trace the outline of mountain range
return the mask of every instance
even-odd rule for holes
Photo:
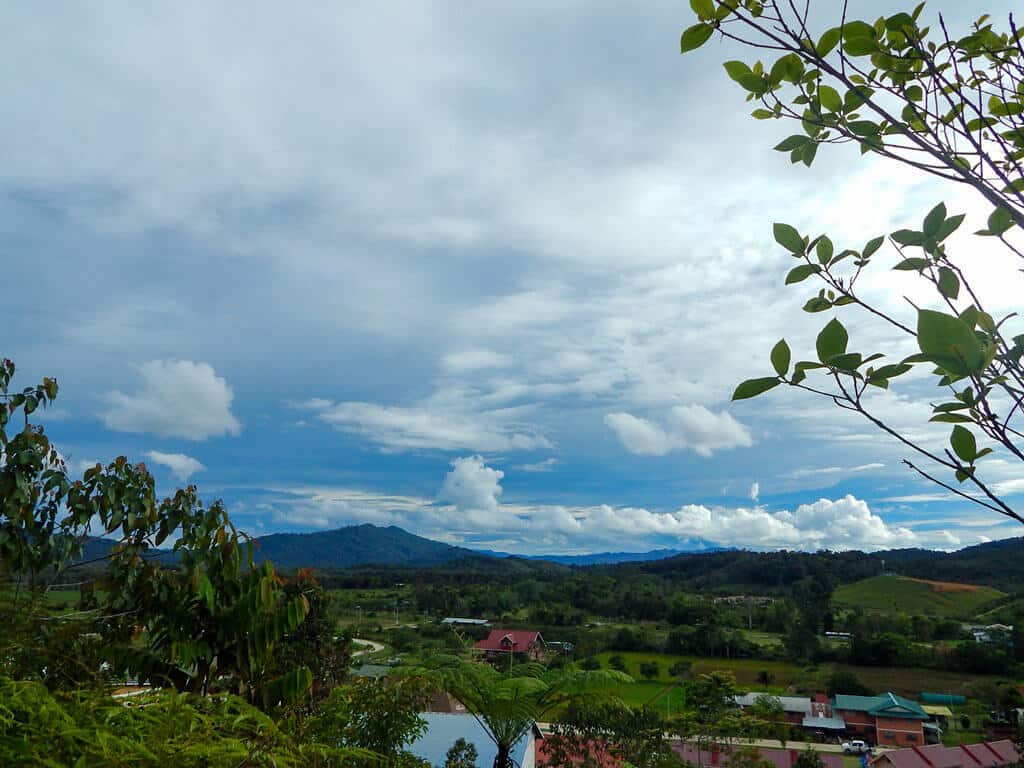
[[[518,555],[460,547],[418,536],[398,527],[363,524],[309,533],[276,533],[254,539],[256,560],[270,560],[280,568],[344,569],[359,566],[414,567],[461,563],[491,568],[502,563],[541,564],[546,562],[564,566],[619,567],[655,573],[671,572],[682,578],[693,579],[695,586],[713,587],[728,584],[762,585],[776,577],[782,578],[782,570],[824,567],[831,570],[864,570],[868,576],[893,567],[905,575],[970,583],[988,583],[1006,589],[1024,583],[1024,538],[1007,539],[973,546],[951,553],[919,549],[908,549],[869,553],[813,553],[753,552],[720,547],[705,541],[687,542],[690,550],[660,549],[643,552],[611,552],[580,555]],[[83,560],[103,558],[115,542],[97,538],[88,543]],[[170,561],[174,556],[167,552],[156,556]]]

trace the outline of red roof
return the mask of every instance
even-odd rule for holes
[[[1008,740],[994,741],[948,747],[941,745],[932,745],[887,751],[876,760],[887,760],[895,768],[996,768],[1017,762],[1018,754],[1012,742]]]
[[[524,630],[514,630],[492,629],[488,637],[474,644],[474,648],[482,651],[517,652],[526,653],[532,643],[543,642],[539,632]]]
[[[709,767],[728,766],[731,750],[720,749],[716,746],[702,749],[698,761],[698,751],[695,745],[674,740],[671,747],[684,761],[692,765],[702,764]],[[775,768],[792,768],[802,750],[777,748],[758,747],[757,751],[760,758],[770,764]],[[844,768],[843,755],[837,753],[819,751],[815,752],[826,768]]]
[[[596,763],[601,768],[618,768],[623,765],[623,761],[614,755],[605,742],[595,740],[588,742],[587,746],[589,758],[592,764]],[[548,768],[552,763],[554,757],[549,750],[549,741],[551,737],[535,739],[535,763],[538,768]],[[583,755],[567,755],[569,759],[574,765],[584,763]]]

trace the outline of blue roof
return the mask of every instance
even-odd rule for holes
[[[421,716],[428,722],[428,728],[424,735],[407,747],[408,751],[426,760],[433,766],[443,766],[448,751],[458,738],[463,738],[476,747],[478,754],[477,765],[485,768],[492,765],[497,751],[494,744],[478,721],[470,714],[425,713]],[[530,740],[528,736],[520,740],[513,749],[511,755],[516,765],[522,766]]]

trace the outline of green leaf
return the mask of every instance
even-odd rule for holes
[[[947,371],[959,375],[965,375],[980,371],[984,363],[984,355],[979,341],[973,330],[958,317],[931,310],[920,310],[918,316],[917,334],[919,347],[924,355]]]
[[[891,233],[891,238],[898,243],[905,246],[920,246],[924,241],[924,233],[906,229],[902,229]]]
[[[793,254],[802,254],[805,248],[805,244],[803,239],[795,228],[790,225],[782,223],[775,223],[773,226],[774,237],[777,242]]]
[[[801,264],[790,270],[785,280],[786,285],[798,283],[804,280],[812,274],[820,273],[821,269],[818,265],[808,264]]]
[[[842,28],[843,37],[847,40],[864,37],[874,39],[876,35],[874,27],[864,21],[856,20],[845,22]]]
[[[909,271],[919,271],[927,267],[930,263],[927,259],[916,257],[903,259],[903,260],[893,267],[894,270]]]
[[[928,213],[923,222],[923,231],[926,236],[931,237],[935,237],[944,221],[947,213],[946,206],[941,202]]]
[[[815,51],[819,57],[825,57],[832,51],[839,42],[841,38],[841,30],[838,26],[828,30],[822,35],[815,47]]]
[[[827,85],[821,85],[818,90],[819,97],[822,107],[831,112],[841,112],[843,105],[842,100],[837,90]]]
[[[832,303],[822,297],[813,297],[806,302],[803,308],[804,311],[810,313],[815,313],[828,310],[832,307]]]
[[[824,363],[834,356],[841,355],[846,352],[848,341],[848,334],[844,326],[834,317],[822,330],[819,334],[816,341],[816,348],[819,360]]]
[[[749,66],[742,61],[726,61],[723,66],[731,79],[739,83],[744,76],[753,76],[753,73]]]
[[[738,385],[733,394],[732,399],[733,401],[751,398],[761,394],[777,386],[781,383],[780,379],[776,377],[765,377],[747,380]]]
[[[879,126],[872,121],[866,120],[857,120],[846,124],[851,133],[857,136],[876,136],[879,132]]]
[[[870,240],[865,246],[862,252],[864,258],[870,257],[872,255],[880,248],[884,241],[884,236],[879,236]]]
[[[956,274],[949,267],[940,267],[939,272],[938,288],[941,294],[945,297],[954,300],[958,298],[960,287],[960,281]]]
[[[783,377],[787,375],[789,369],[791,358],[791,350],[786,342],[783,338],[772,349],[770,355],[771,362],[778,375]]]
[[[1004,233],[1014,225],[1014,221],[1010,212],[1005,208],[1001,206],[993,210],[993,212],[989,215],[987,223],[988,232],[992,235],[998,236]]]
[[[774,147],[775,150],[783,152],[789,152],[802,147],[809,143],[810,139],[806,135],[796,134],[788,137]]]
[[[831,259],[834,252],[834,247],[832,242],[828,237],[823,235],[818,241],[816,245],[816,251],[818,259],[821,264],[827,264]]]
[[[715,28],[710,24],[701,23],[687,28],[681,35],[680,45],[681,53],[685,53],[699,48],[710,38]]]
[[[844,371],[854,371],[862,364],[863,360],[861,353],[846,353],[831,357],[828,361],[829,366]]]
[[[935,237],[936,240],[941,242],[959,228],[965,218],[965,214],[959,214],[954,216],[947,218],[940,227]]]
[[[714,17],[715,9],[713,0],[690,0],[690,7],[701,20],[706,20]]]
[[[957,456],[963,461],[969,464],[974,462],[977,455],[977,446],[975,436],[967,428],[960,426],[955,426],[952,431],[950,439],[950,443]]]

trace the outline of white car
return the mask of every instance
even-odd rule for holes
[[[851,740],[842,744],[843,754],[868,754],[871,752],[871,748],[864,740]]]

